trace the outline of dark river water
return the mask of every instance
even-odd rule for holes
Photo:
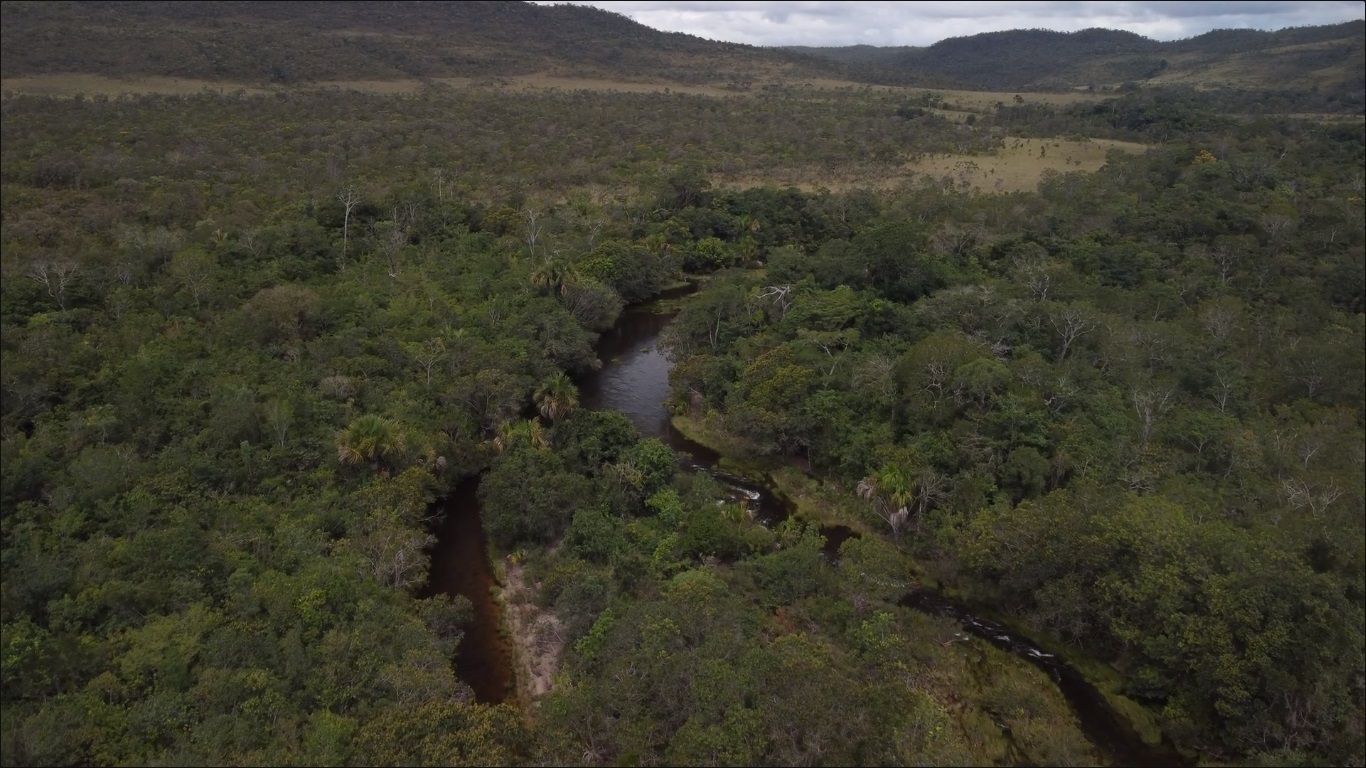
[[[444,514],[434,532],[437,540],[432,549],[427,594],[462,595],[471,601],[474,614],[473,620],[466,628],[455,658],[457,676],[473,688],[477,702],[500,703],[513,691],[514,668],[512,647],[503,630],[502,606],[495,597],[496,579],[488,556],[477,494],[479,480],[478,476],[462,481],[449,496],[439,503]]]
[[[792,513],[779,494],[766,485],[717,470],[720,457],[713,451],[686,438],[672,426],[668,409],[670,361],[660,346],[660,335],[675,316],[649,303],[626,309],[614,328],[601,336],[597,349],[602,366],[579,379],[581,407],[622,412],[646,436],[659,438],[680,454],[680,462],[687,468],[712,474],[736,501],[747,503],[759,521],[772,526]],[[445,514],[432,555],[431,591],[465,595],[475,606],[475,620],[462,641],[456,657],[457,674],[474,688],[478,701],[502,702],[514,689],[513,653],[503,631],[501,608],[491,592],[497,586],[488,561],[476,492],[477,478],[462,483],[444,503]],[[1042,669],[1053,680],[1075,714],[1085,736],[1111,764],[1143,766],[1186,765],[1190,762],[1168,745],[1156,747],[1144,743],[1129,723],[1109,706],[1103,695],[1065,660],[993,622],[978,618],[965,606],[932,590],[917,589],[903,597],[899,604],[913,610],[954,618],[969,633]],[[837,563],[840,543],[859,534],[843,526],[822,527],[827,558]],[[669,297],[684,295],[692,289],[673,292]]]

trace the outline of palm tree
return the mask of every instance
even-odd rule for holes
[[[549,446],[549,437],[539,420],[524,420],[515,422],[505,422],[499,426],[497,433],[492,442],[494,449],[501,454],[521,442],[539,450],[543,450]]]
[[[911,501],[913,484],[911,478],[901,467],[888,465],[860,481],[856,489],[859,496],[872,502],[873,511],[890,526],[894,535],[898,537],[909,518],[908,502]]]
[[[574,411],[579,406],[577,389],[564,372],[557,372],[538,387],[534,394],[534,399],[541,415],[548,420],[556,421]]]
[[[548,257],[532,271],[530,278],[532,285],[542,292],[548,294],[565,294],[577,278],[577,274],[573,266],[556,252],[553,257]]]
[[[374,469],[380,470],[383,464],[399,458],[405,450],[405,440],[400,427],[392,421],[373,414],[367,414],[357,418],[338,435],[337,442],[338,458],[343,464],[356,465],[369,462]]]

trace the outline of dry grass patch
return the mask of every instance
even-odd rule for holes
[[[323,81],[306,85],[301,87],[310,88],[337,89],[341,90],[375,94],[414,94],[419,92],[426,86],[421,80],[411,79],[400,80],[361,80],[339,81]]]
[[[957,187],[968,187],[984,192],[1005,193],[1034,190],[1046,171],[1068,172],[1077,171],[1092,172],[1102,167],[1109,152],[1113,150],[1137,154],[1149,148],[1143,144],[1104,139],[1043,139],[1007,137],[1004,146],[994,153],[985,155],[931,155],[907,164],[904,170],[941,179],[948,177]]]
[[[690,85],[667,82],[647,82],[585,77],[565,76],[539,73],[535,74],[502,78],[512,90],[582,90],[600,92],[654,93],[679,93],[708,96],[731,96],[740,95],[744,92],[717,85]]]
[[[718,187],[744,189],[759,187],[792,187],[809,192],[824,190],[839,192],[855,189],[890,190],[926,177],[986,193],[1008,193],[1034,190],[1046,171],[1069,172],[1079,171],[1092,172],[1102,168],[1111,149],[1136,154],[1148,150],[1148,145],[1105,139],[1042,139],[1007,137],[1003,147],[993,153],[970,155],[942,154],[929,155],[904,164],[870,168],[856,168],[835,172],[827,168],[797,167],[768,169],[714,179]]]
[[[1014,105],[1017,95],[1023,104],[1043,104],[1051,106],[1065,106],[1081,102],[1093,101],[1114,96],[1113,94],[1086,92],[1088,91],[1049,92],[1009,91],[981,91],[942,89],[906,88],[907,93],[916,95],[932,93],[941,95],[944,100],[944,108],[950,110],[984,113],[994,111],[997,104]]]
[[[193,95],[208,91],[220,93],[245,92],[252,95],[267,93],[269,89],[242,83],[156,76],[142,76],[134,78],[117,78],[93,74],[66,73],[0,78],[0,92],[31,95],[64,97],[87,96],[152,95]]]
[[[551,610],[540,608],[534,600],[542,585],[528,583],[524,566],[507,559],[501,596],[504,607],[505,625],[514,645],[517,668],[516,673],[519,695],[525,705],[552,692],[565,644],[563,625]]]

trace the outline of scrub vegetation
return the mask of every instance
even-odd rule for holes
[[[509,4],[5,4],[0,170],[0,545],[0,762],[7,764],[1090,764],[1110,761],[1048,673],[902,598],[933,584],[1075,661],[1137,733],[1193,763],[1362,764],[1366,574],[1363,133],[1350,70],[1308,95],[1265,82],[1010,92],[978,70],[926,65],[913,89],[862,63],[664,35],[595,9]],[[696,471],[620,412],[587,408],[579,385],[603,365],[595,343],[624,310],[691,282],[661,340],[671,360],[674,424],[788,500],[786,520],[766,520],[718,474]],[[479,476],[477,500],[519,679],[500,703],[476,695],[452,662],[478,613],[467,599],[429,588],[431,553],[453,489]],[[514,47],[544,26],[569,46]],[[147,36],[171,22],[184,33],[172,45]],[[1314,67],[1346,66],[1335,42]],[[57,29],[92,44],[58,50]],[[110,82],[157,85],[112,96]]]

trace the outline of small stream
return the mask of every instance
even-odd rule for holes
[[[1086,738],[1114,765],[1135,766],[1183,766],[1191,763],[1169,743],[1155,746],[1145,743],[1131,725],[1110,706],[1104,695],[1075,668],[1057,655],[1043,651],[1032,641],[1001,625],[975,616],[964,605],[930,589],[919,588],[911,591],[899,601],[899,605],[922,612],[956,619],[966,632],[1032,664],[1046,673],[1053,680],[1073,711]]]
[[[514,672],[513,653],[509,640],[503,633],[502,604],[493,596],[497,583],[488,555],[477,493],[479,480],[478,476],[463,480],[448,497],[438,502],[441,509],[441,518],[435,530],[436,542],[432,547],[429,578],[425,594],[459,595],[471,600],[474,620],[467,625],[455,658],[457,676],[471,686],[479,703],[500,703],[513,692]]]
[[[670,363],[658,340],[676,313],[658,312],[653,302],[627,308],[613,328],[601,336],[597,349],[602,366],[579,380],[581,407],[622,412],[644,436],[659,438],[677,452],[684,467],[713,475],[733,499],[747,504],[759,522],[772,527],[789,516],[790,510],[780,495],[761,484],[718,470],[719,454],[687,438],[673,427],[668,407]],[[437,532],[438,542],[433,552],[431,591],[465,595],[474,603],[476,619],[462,642],[455,661],[459,676],[474,687],[478,701],[502,701],[513,688],[512,650],[502,631],[501,607],[491,593],[496,584],[488,560],[478,513],[477,479],[463,483],[445,503],[446,518]],[[978,618],[964,605],[928,589],[916,589],[904,596],[898,604],[917,611],[956,619],[965,631],[1042,669],[1054,681],[1076,716],[1085,736],[1111,764],[1136,766],[1187,765],[1191,762],[1168,744],[1155,747],[1144,742],[1128,722],[1111,707],[1102,694],[1065,660],[995,623]],[[841,543],[859,534],[844,526],[823,526],[825,556],[836,564]],[[671,292],[665,299],[687,294],[692,288]]]

